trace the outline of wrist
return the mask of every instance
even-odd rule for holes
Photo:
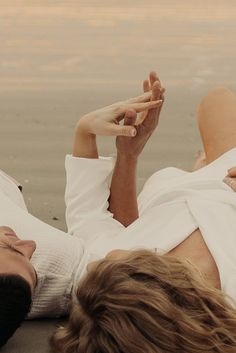
[[[75,128],[75,132],[77,136],[78,134],[85,137],[94,137],[96,136],[89,131],[89,125],[87,119],[86,120],[83,116],[78,122]]]
[[[122,154],[121,155],[118,151],[117,156],[117,160],[118,162],[127,164],[136,165],[138,162],[138,156]]]
[[[98,158],[98,154],[96,142],[96,135],[90,133],[87,129],[87,125],[83,121],[79,121],[76,126],[75,131],[74,141],[73,152],[73,156],[77,157],[86,158]]]
[[[92,134],[88,131],[87,131],[86,127],[80,126],[82,125],[77,125],[75,132],[75,142],[79,142],[81,144],[88,145],[92,144],[96,144],[96,135]]]

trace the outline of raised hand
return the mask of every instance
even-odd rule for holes
[[[118,155],[135,158],[139,156],[147,142],[150,137],[154,131],[158,124],[160,113],[163,105],[164,99],[164,95],[165,89],[161,85],[160,81],[155,72],[151,72],[149,77],[149,81],[145,80],[143,84],[144,91],[147,93],[151,93],[151,101],[157,101],[161,100],[162,103],[156,107],[145,111],[137,118],[137,112],[131,109],[126,112],[124,118],[124,126],[129,127],[136,127],[136,136],[131,138],[127,137],[117,136],[116,143]]]
[[[141,112],[160,107],[163,101],[158,98],[156,99],[153,98],[153,92],[145,92],[143,95],[113,104],[87,114],[80,119],[77,125],[77,129],[87,131],[85,132],[93,135],[114,136],[136,136],[136,128],[133,126],[123,125],[119,125],[119,122],[124,119],[126,112],[131,110],[131,111],[136,113]]]
[[[160,80],[155,71],[151,71],[149,75],[149,80],[144,80],[143,83],[143,91],[146,92],[150,92],[155,84],[157,84],[158,85],[160,89],[159,92],[157,91],[152,92],[151,101],[156,99],[160,99],[164,101],[164,97],[165,89],[166,88],[162,87]],[[155,112],[153,110],[152,114],[152,118],[158,123],[158,121],[161,110],[163,104],[159,106]],[[143,122],[146,118],[149,112],[148,111],[144,111],[138,118],[136,123],[137,125]]]
[[[125,113],[124,120],[124,126],[136,129],[136,137],[128,137],[118,136],[116,140],[117,152],[117,158],[112,178],[110,198],[109,201],[109,210],[113,213],[113,217],[125,226],[129,226],[133,222],[139,217],[136,188],[136,173],[138,157],[142,151],[146,143],[158,124],[162,103],[159,106],[144,112],[137,118],[137,112],[133,110],[130,110]],[[161,87],[160,81],[155,72],[150,73],[149,81],[144,81],[143,85],[144,91],[151,92],[151,99],[164,101],[164,88]]]

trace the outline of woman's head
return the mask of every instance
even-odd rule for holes
[[[121,353],[125,352],[134,353],[153,353],[180,352],[185,353],[210,352],[233,353],[236,349],[236,312],[226,299],[224,294],[218,290],[208,286],[205,281],[198,272],[193,270],[190,265],[184,263],[177,258],[163,256],[144,250],[125,253],[121,256],[108,256],[91,267],[78,289],[77,294],[78,303],[73,306],[69,321],[66,327],[59,329],[52,339],[52,345],[56,352],[71,353],[79,352],[84,353]]]

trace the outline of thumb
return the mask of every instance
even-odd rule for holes
[[[109,131],[110,135],[117,136],[121,136],[134,137],[136,134],[137,133],[135,127],[127,125],[116,125],[111,123],[109,124],[110,126]]]
[[[136,121],[137,115],[136,111],[132,110],[127,110],[123,118],[124,120],[124,125],[120,125],[112,124],[110,125],[111,131],[112,129],[111,134],[118,136],[123,136],[132,137],[136,136],[137,131],[134,125]]]
[[[125,126],[129,125],[130,126],[134,126],[135,122],[136,122],[137,114],[135,110],[130,110],[126,111],[124,118],[124,124]]]

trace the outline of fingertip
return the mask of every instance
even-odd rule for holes
[[[134,127],[123,126],[122,130],[120,131],[120,135],[128,137],[132,137],[136,136],[137,131],[136,130]]]
[[[152,86],[153,86],[153,84],[157,81],[160,85],[160,80],[155,71],[151,71],[149,75],[149,79]]]
[[[163,102],[162,98],[161,100],[155,100],[150,103],[153,103],[153,105],[159,105],[163,103]]]
[[[144,92],[148,92],[150,89],[149,85],[149,81],[148,80],[144,80],[143,83],[143,90]]]
[[[137,114],[135,110],[133,109],[128,109],[125,114],[125,118],[131,118],[136,117],[136,113]]]
[[[137,130],[134,128],[130,130],[130,135],[131,137],[135,137],[137,133]]]
[[[154,78],[155,76],[157,79],[157,74],[155,70],[154,70],[150,71],[150,72],[149,76]]]

